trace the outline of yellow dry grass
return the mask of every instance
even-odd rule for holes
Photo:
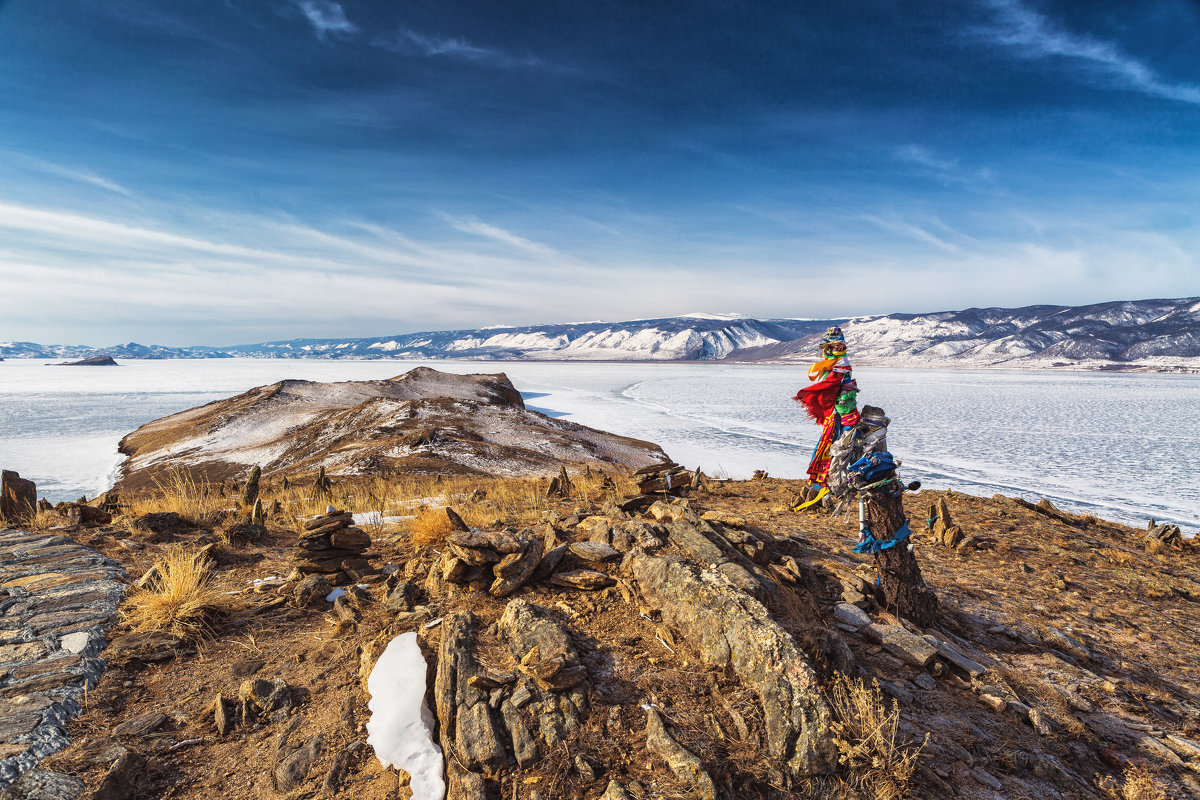
[[[278,480],[263,483],[264,505],[279,501],[284,513],[295,522],[325,513],[328,506],[357,513],[375,512],[381,517],[415,517],[410,524],[420,528],[421,509],[452,506],[469,526],[485,529],[502,525],[529,525],[537,523],[552,503],[546,494],[550,476],[539,478],[497,478],[482,476],[397,475],[389,476],[333,477],[334,487],[327,493],[314,493],[312,476],[290,480],[287,488]],[[631,477],[619,473],[595,470],[570,476],[574,487],[571,498],[583,506],[601,504],[609,495],[633,493],[634,487]],[[374,530],[373,534],[396,532],[411,525],[406,523],[378,526],[393,530]],[[436,536],[437,531],[428,531],[425,535]],[[613,488],[606,485],[606,475]]]
[[[211,524],[231,502],[222,496],[215,487],[206,482],[197,482],[191,474],[182,470],[169,472],[165,477],[155,479],[155,490],[129,498],[126,514],[130,519],[150,513],[174,512],[194,523],[201,525]]]
[[[122,619],[136,631],[164,631],[183,639],[193,640],[205,637],[211,632],[210,624],[214,615],[222,613],[227,607],[227,597],[214,585],[209,560],[201,550],[177,546],[165,548],[161,559],[154,565],[158,575],[145,588],[133,587],[122,606]]]
[[[849,788],[874,800],[901,800],[912,796],[911,782],[923,744],[915,748],[906,746],[898,739],[899,709],[893,701],[884,697],[877,682],[868,683],[839,674],[829,692],[829,698],[836,720],[833,724],[833,739],[839,751],[839,760],[847,769],[850,775]]]
[[[1109,800],[1170,800],[1166,791],[1145,766],[1139,763],[1134,763],[1126,768],[1119,783],[1115,778],[1105,777],[1098,782],[1103,796]]]

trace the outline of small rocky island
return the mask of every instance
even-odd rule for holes
[[[81,360],[69,362],[61,362],[55,366],[120,366],[111,356],[101,355],[96,355]]]
[[[887,603],[870,556],[856,554],[857,516],[791,510],[803,482],[772,479],[716,480],[674,464],[656,447],[530,413],[506,377],[417,370],[389,381],[318,384],[291,380],[150,423],[124,440],[128,460],[120,488],[89,502],[32,505],[33,486],[11,472],[2,477],[9,529],[0,533],[4,676],[0,681],[0,799],[352,797],[367,800],[555,800],[960,798],[974,800],[1020,797],[1120,800],[1200,796],[1200,644],[1193,622],[1200,593],[1200,548],[1170,524],[1138,530],[1021,499],[920,491],[907,499],[916,558],[939,602],[932,622],[918,626]]]

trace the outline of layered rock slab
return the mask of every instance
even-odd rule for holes
[[[117,608],[124,591],[124,574],[119,566],[94,551],[63,536],[8,529],[0,531],[0,669],[0,789],[14,782],[42,759],[69,744],[62,729],[68,719],[79,713],[82,697],[103,671],[103,662],[96,657],[103,645],[105,631],[116,620]]]
[[[715,568],[699,570],[681,558],[633,553],[628,562],[645,602],[661,613],[664,620],[696,647],[706,664],[731,668],[743,684],[756,693],[763,708],[769,756],[783,764],[794,779],[833,772],[838,752],[829,737],[831,714],[819,691],[819,683],[811,664],[795,645],[791,636],[773,620],[765,607],[746,592],[732,585],[727,577]]]

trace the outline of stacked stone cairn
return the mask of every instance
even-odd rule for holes
[[[371,542],[369,534],[352,524],[352,513],[335,510],[331,506],[328,513],[306,523],[297,543],[297,567],[300,572],[307,574],[317,573],[327,575],[334,584],[356,581],[374,572],[368,559],[371,554],[367,552]]]
[[[506,597],[526,583],[548,580],[552,584],[574,589],[597,590],[611,586],[616,582],[608,575],[589,566],[618,559],[622,553],[604,541],[559,542],[554,526],[546,525],[538,532],[527,530],[478,531],[470,529],[452,509],[444,508],[439,513],[445,513],[453,529],[447,536],[445,550],[429,571],[425,588],[429,595],[438,596],[454,585],[490,593],[494,597]]]

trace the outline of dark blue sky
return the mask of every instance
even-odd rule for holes
[[[103,3],[0,0],[0,340],[227,344],[299,336],[362,336],[424,329],[737,311],[757,316],[824,316],[1200,294],[1197,253],[1200,174],[1200,8],[1195,2],[1063,3],[1005,0],[924,3],[336,2],[329,0],[107,0]]]

